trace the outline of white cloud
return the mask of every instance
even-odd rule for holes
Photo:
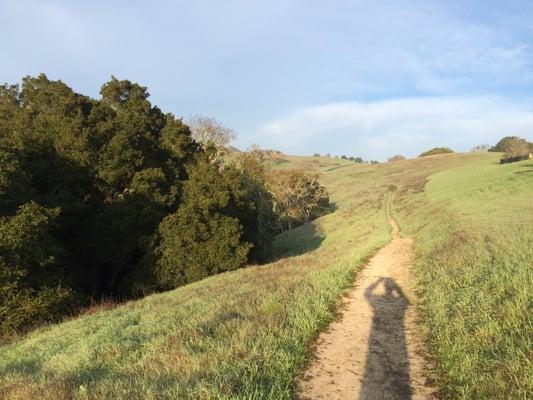
[[[505,135],[517,135],[533,139],[533,109],[523,104],[512,103],[498,97],[431,97],[407,98],[363,103],[359,102],[333,103],[296,109],[285,116],[263,124],[257,131],[257,137],[261,138],[260,142],[287,152],[308,153],[316,151],[350,155],[360,155],[366,158],[384,159],[392,154],[402,153],[408,156],[414,156],[431,147],[438,146],[449,146],[458,151],[467,151],[473,146],[483,143],[494,143]]]

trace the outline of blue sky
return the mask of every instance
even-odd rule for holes
[[[195,113],[215,117],[237,132],[236,147],[245,148],[253,143],[295,154],[327,153],[352,155],[381,160],[398,152],[412,157],[432,146],[448,146],[464,152],[479,143],[494,143],[504,135],[520,135],[533,141],[533,1],[467,1],[394,0],[388,1],[236,0],[214,1],[100,1],[0,0],[0,81],[16,83],[24,76],[44,72],[52,79],[61,79],[78,92],[98,97],[99,87],[113,75],[148,86],[152,102],[165,110],[186,118]]]

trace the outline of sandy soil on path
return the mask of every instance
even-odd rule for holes
[[[413,305],[414,295],[411,285],[409,269],[413,256],[413,243],[411,239],[398,237],[398,228],[393,219],[388,219],[393,229],[393,240],[378,252],[357,276],[356,286],[343,300],[341,317],[330,325],[328,330],[320,334],[316,346],[315,358],[298,383],[299,399],[358,399],[363,400],[416,399],[434,399],[434,391],[428,384],[426,377],[429,371],[429,366],[422,356],[423,346],[418,331],[416,310]]]

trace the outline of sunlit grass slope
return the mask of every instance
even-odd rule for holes
[[[271,161],[268,166],[273,169],[302,169],[314,172],[324,171],[328,172],[337,168],[349,166],[353,167],[358,165],[352,161],[339,158],[319,156],[298,156],[284,155],[279,161]]]
[[[390,239],[383,202],[387,192],[394,198],[395,214],[405,235],[416,237],[415,281],[421,294],[423,323],[438,369],[438,383],[444,397],[468,399],[525,398],[532,388],[531,348],[533,327],[528,311],[532,309],[533,212],[532,207],[533,162],[529,161],[499,166],[496,154],[452,154],[433,156],[371,166],[322,157],[289,157],[271,168],[302,167],[321,174],[321,180],[329,189],[335,212],[277,237],[275,245],[279,260],[266,266],[252,267],[213,277],[175,290],[38,330],[12,344],[0,347],[0,398],[79,399],[158,399],[163,398],[220,399],[282,399],[294,396],[294,378],[304,368],[314,336],[333,319],[335,303],[348,287],[367,256]]]
[[[167,293],[152,296],[36,331],[16,342],[0,348],[0,398],[37,399],[157,399],[165,398],[216,399],[290,398],[293,394],[293,380],[309,356],[308,347],[314,337],[334,316],[335,303],[353,280],[353,275],[371,253],[390,239],[381,193],[366,189],[364,185],[343,187],[338,176],[324,173],[323,177],[338,211],[283,235],[275,242],[280,254],[288,247],[291,255],[269,265],[252,267],[212,277]],[[316,172],[332,166],[325,159],[322,166],[313,163]],[[351,196],[345,196],[347,188]]]
[[[499,155],[488,155],[473,163],[444,171],[431,176],[424,192],[413,191],[408,185],[397,195],[396,204],[404,233],[417,239],[416,275],[421,292],[424,326],[437,360],[439,384],[446,399],[530,399],[533,395],[533,370],[532,357],[533,333],[533,161],[499,165]]]

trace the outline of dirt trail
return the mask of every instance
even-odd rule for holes
[[[319,335],[315,358],[298,384],[300,399],[355,399],[366,400],[419,399],[434,399],[434,390],[426,383],[429,366],[422,356],[423,346],[418,332],[416,308],[412,305],[414,296],[411,285],[409,268],[413,257],[413,241],[408,238],[399,238],[397,224],[389,217],[392,230],[392,241],[377,253],[357,276],[356,286],[343,301],[341,318],[331,324],[328,330]]]

